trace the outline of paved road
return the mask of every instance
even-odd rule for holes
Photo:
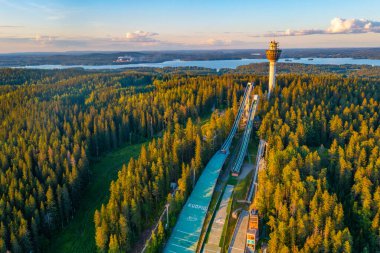
[[[235,227],[234,233],[230,244],[228,252],[231,253],[243,253],[245,252],[246,238],[246,233],[248,225],[249,215],[248,211],[244,210],[242,210],[237,223]]]

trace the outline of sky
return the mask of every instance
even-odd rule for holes
[[[380,0],[374,0],[174,0],[0,0],[0,53],[23,52],[102,51],[161,50],[206,49],[248,49],[265,48],[272,39],[279,40],[282,48],[359,47],[380,47]]]

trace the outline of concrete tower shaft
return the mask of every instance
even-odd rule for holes
[[[267,59],[268,59],[270,63],[269,76],[268,99],[269,98],[271,93],[272,93],[275,88],[276,68],[276,63],[280,57],[282,50],[279,49],[279,43],[275,41],[271,41],[270,44],[269,48],[266,52]]]

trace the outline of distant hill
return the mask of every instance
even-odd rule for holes
[[[130,52],[65,52],[59,53],[55,52],[45,53],[26,53],[0,54],[0,67],[7,67],[31,65],[99,65],[139,63],[152,63],[180,59],[185,61],[198,60],[222,60],[247,58],[251,59],[258,58],[265,58],[265,49],[245,49],[243,50],[192,50],[170,51],[152,51]],[[312,48],[308,49],[284,49],[282,53],[282,58],[306,58],[310,57],[335,58],[353,58],[380,59],[380,48]],[[125,57],[132,60],[127,62],[115,62],[120,57]]]

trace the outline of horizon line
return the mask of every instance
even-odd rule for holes
[[[236,51],[259,50],[265,50],[268,48],[235,48],[231,49],[223,48],[217,49],[165,49],[133,50],[91,50],[87,51],[83,50],[79,50],[57,51],[49,51],[45,52],[43,51],[36,51],[14,52],[8,52],[6,53],[0,52],[0,55],[6,55],[27,54],[48,54],[63,53],[67,54],[74,53],[81,53],[85,54],[96,53],[108,53],[141,52],[170,52],[193,51]],[[281,49],[290,50],[304,50],[317,49],[321,50],[332,49],[380,49],[380,46],[369,47],[367,46],[358,46],[354,47],[281,47]]]

